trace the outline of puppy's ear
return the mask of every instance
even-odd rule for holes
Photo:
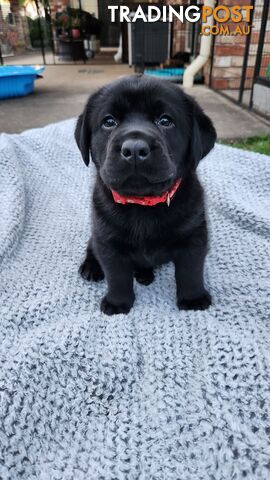
[[[199,106],[199,105],[192,100],[193,111],[192,122],[193,120],[191,143],[191,147],[190,151],[191,155],[192,168],[196,169],[199,162],[202,159],[209,153],[214,146],[216,139],[216,131],[211,120],[203,111]]]
[[[86,106],[84,111],[79,117],[77,121],[77,123],[75,131],[75,139],[78,146],[81,152],[83,160],[88,167],[90,159],[89,155],[91,139],[91,133],[90,126],[89,124],[90,120],[88,117],[88,106]]]

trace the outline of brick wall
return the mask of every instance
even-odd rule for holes
[[[9,24],[6,19],[3,18],[1,26],[3,37],[3,42],[9,44],[14,52],[19,53],[23,52],[27,48],[31,46],[29,31],[27,20],[25,13],[24,8],[20,5],[19,0],[11,0],[9,5],[10,11],[13,15],[14,20],[14,24]]]
[[[215,36],[212,71],[212,77],[211,86],[216,89],[224,90],[229,89],[239,89],[240,85],[243,62],[247,37],[243,35],[230,36],[222,35]],[[250,48],[248,60],[248,65],[246,73],[245,88],[251,88],[253,76],[261,21],[261,17],[263,0],[257,0],[253,20],[253,27],[251,31]],[[255,3],[248,0],[226,0],[226,5],[251,5]],[[247,26],[247,22],[234,23],[230,21],[222,25],[228,25],[233,31],[239,25],[240,27]],[[204,69],[205,83],[209,85],[210,61]]]
[[[182,23],[176,19],[174,19],[173,26],[172,25],[173,30],[172,47],[172,56],[176,54],[177,52],[181,52],[185,51],[186,26],[186,23]],[[188,4],[188,0],[166,0],[166,4],[169,4],[174,6],[181,5],[186,5]]]

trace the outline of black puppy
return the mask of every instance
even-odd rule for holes
[[[175,85],[139,75],[122,78],[102,88],[91,96],[77,123],[75,137],[85,163],[89,165],[89,151],[98,171],[93,196],[93,215],[92,236],[88,245],[86,258],[80,268],[81,275],[88,280],[99,281],[105,277],[108,284],[108,291],[101,303],[101,310],[108,315],[129,312],[134,302],[133,279],[146,285],[150,284],[154,278],[153,268],[170,261],[174,263],[177,288],[177,304],[180,309],[206,309],[211,303],[211,297],[204,287],[203,276],[204,261],[207,251],[207,232],[202,189],[195,172],[199,161],[213,148],[216,138],[216,133],[211,121],[203,112],[196,102]]]

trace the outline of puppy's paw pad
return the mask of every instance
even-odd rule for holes
[[[178,300],[177,304],[179,309],[182,310],[204,310],[208,309],[211,304],[212,304],[211,297],[209,293],[205,292],[206,293],[197,298],[193,299],[184,299]]]
[[[114,305],[110,302],[107,300],[106,296],[102,299],[101,303],[100,308],[103,313],[110,316],[112,315],[119,314],[125,314],[129,313],[130,309],[131,309],[131,305],[126,304]]]
[[[100,281],[104,279],[104,274],[98,262],[97,261],[92,259],[91,261],[85,260],[81,265],[79,269],[79,272],[82,277],[83,278],[88,281],[92,281],[96,282]]]
[[[135,277],[138,283],[139,283],[146,286],[150,285],[154,280],[154,273],[152,269],[148,269],[150,270],[139,270],[135,272]]]

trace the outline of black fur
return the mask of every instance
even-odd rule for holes
[[[139,75],[124,78],[104,87],[90,97],[83,113],[78,119],[75,137],[85,163],[89,165],[89,151],[97,169],[97,174],[93,197],[93,215],[92,236],[88,246],[86,258],[80,269],[82,276],[88,280],[99,281],[105,276],[108,286],[108,291],[101,304],[101,310],[107,314],[128,313],[134,302],[133,282],[135,277],[141,284],[149,285],[154,279],[153,268],[170,261],[174,262],[177,288],[177,304],[180,309],[206,309],[211,303],[211,297],[204,287],[203,276],[204,263],[207,250],[207,231],[202,188],[196,175],[196,168],[200,160],[213,148],[217,136],[211,121],[192,98],[186,95],[178,86]],[[169,190],[179,177],[183,180],[169,207],[164,203],[151,207],[136,205],[120,205],[114,202],[111,191],[115,190],[124,195],[159,195]],[[124,144],[132,147],[124,151]],[[114,120],[108,120],[108,115],[112,115]]]

